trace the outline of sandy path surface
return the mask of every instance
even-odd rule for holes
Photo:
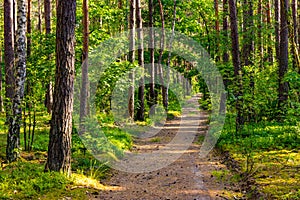
[[[198,141],[199,136],[205,136],[207,129],[207,114],[198,110],[198,100],[200,97],[196,95],[189,100],[187,105],[184,110],[181,118],[172,120],[166,122],[162,130],[157,133],[153,138],[140,138],[135,140],[133,150],[135,154],[144,153],[155,153],[166,147],[173,141],[173,146],[177,145],[178,141],[174,143],[174,138],[181,140],[182,134],[186,138],[193,139],[187,150],[181,152],[178,159],[165,167],[153,171],[141,173],[132,173],[115,170],[112,171],[112,176],[106,180],[101,182],[105,185],[114,186],[112,190],[102,191],[95,195],[89,195],[90,199],[141,200],[156,200],[161,199],[165,200],[170,199],[189,200],[222,199],[220,195],[224,186],[219,183],[216,183],[211,175],[211,171],[225,167],[220,164],[219,160],[210,154],[206,158],[200,159],[199,154],[201,145]],[[169,151],[172,150],[172,147],[168,147]],[[173,154],[178,153],[173,150]]]

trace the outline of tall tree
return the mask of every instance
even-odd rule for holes
[[[57,0],[57,17],[56,40],[56,71],[54,95],[53,109],[52,113],[50,133],[49,141],[47,162],[45,167],[45,171],[62,171],[69,174],[71,173],[71,144],[72,122],[73,101],[74,89],[75,63],[75,32],[76,10],[76,0],[71,0],[67,1],[63,0]]]
[[[278,91],[278,108],[281,112],[282,115],[283,113],[284,115],[287,104],[289,87],[288,83],[284,79],[285,74],[287,73],[288,67],[288,33],[289,35],[288,26],[288,6],[289,1],[287,0],[281,0],[281,4],[280,15],[281,16],[280,21],[280,30],[281,28],[280,35],[280,49],[279,66],[278,75],[279,81],[278,79],[279,84]]]
[[[293,65],[296,69],[300,70],[299,56],[299,52],[298,35],[298,24],[297,7],[298,7],[297,2],[296,0],[292,0],[291,6],[292,8],[292,16],[293,26],[290,26],[291,43],[291,47],[293,59]]]
[[[226,41],[227,41],[228,35],[228,2],[227,0],[223,0],[223,32],[225,40]],[[229,62],[229,55],[228,53],[227,42],[223,52],[223,62],[225,63]]]
[[[262,11],[262,0],[259,0],[258,3],[257,16],[258,14],[257,21],[257,48],[259,56],[260,66],[262,66],[263,62],[264,51],[263,44],[263,38],[262,31],[263,33],[262,28],[263,28],[262,26],[263,22],[262,17],[263,16]]]
[[[216,61],[219,61],[220,57],[219,52],[220,46],[219,48],[220,44],[220,32],[219,17],[219,0],[214,0],[215,16],[216,20],[215,18],[215,22],[216,38],[216,54],[215,58],[216,56]]]
[[[276,59],[279,63],[280,55],[280,9],[281,11],[280,6],[280,0],[273,0],[275,1],[274,5],[275,9],[275,43],[276,55]]]
[[[51,115],[53,103],[53,88],[51,72],[53,70],[49,69],[49,74],[50,74],[48,78],[49,78],[49,82],[48,82],[46,87],[47,87],[45,103],[45,105],[47,108],[48,113],[50,113]],[[49,38],[49,36],[51,33],[51,0],[44,0],[44,7],[45,15],[44,13],[45,22],[45,26],[46,38]],[[51,59],[51,55],[48,55],[48,59],[50,60]]]
[[[89,84],[88,79],[88,61],[89,41],[89,21],[88,4],[88,0],[83,0],[83,8],[82,6],[83,14],[83,39],[82,64],[82,80],[80,96],[80,122],[83,122],[85,117],[88,115],[88,107],[87,109],[88,103],[87,105],[88,97],[88,88]],[[81,127],[80,128],[80,133],[82,133],[84,127],[82,127],[82,123],[80,123]]]
[[[174,0],[173,7],[173,12],[172,29],[172,35],[171,37],[168,45],[169,51],[167,63],[167,72],[166,89],[166,95],[164,105],[165,109],[168,111],[169,96],[168,92],[169,88],[170,76],[170,70],[171,54],[172,45],[175,34],[175,30],[176,16],[176,6],[177,8],[176,0]],[[186,88],[185,86],[184,88]]]
[[[24,95],[24,89],[26,73],[26,0],[17,0],[17,19],[18,25],[17,23],[16,40],[16,58],[17,56],[16,62],[15,77],[15,86],[13,102],[13,110],[12,112],[13,116],[9,123],[9,129],[7,141],[7,158],[9,162],[13,161],[17,159],[17,154],[16,149],[19,145],[20,131],[22,116],[22,102]]]
[[[237,14],[235,0],[229,0],[230,20],[231,33],[232,47],[232,59],[234,67],[235,83],[235,87],[236,107],[237,114],[236,121],[236,132],[240,131],[244,123],[243,114],[243,107],[242,109],[243,103],[243,91],[242,76],[242,72],[240,59],[239,46],[239,37],[238,33]]]
[[[129,38],[130,42],[129,49],[129,54],[128,59],[131,64],[133,64],[135,60],[135,50],[134,52],[135,44],[135,36],[136,12],[136,4],[135,0],[130,0],[130,6],[129,25]],[[131,120],[134,120],[134,74],[135,73],[131,72],[129,74],[129,79],[131,82],[128,93],[128,113]]]
[[[150,61],[150,66],[149,70],[150,76],[150,82],[149,87],[150,85],[149,98],[149,105],[150,107],[156,104],[155,95],[155,61],[154,54],[155,56],[154,45],[155,44],[154,37],[154,31],[153,27],[154,25],[154,20],[153,11],[154,7],[153,0],[149,0],[149,6],[148,4],[149,10],[149,28],[150,26],[149,33],[149,43]]]
[[[13,4],[13,0],[4,0],[4,50],[5,72],[5,95],[9,102],[6,102],[6,113],[7,123],[10,119],[12,110],[12,102],[14,94],[14,31],[13,10],[14,12]],[[17,144],[17,142],[14,143]]]
[[[268,31],[267,38],[270,41],[267,44],[267,51],[268,55],[267,57],[267,61],[272,64],[274,60],[272,59],[274,58],[273,53],[273,48],[272,43],[271,41],[273,40],[272,33],[269,31]],[[272,30],[271,15],[271,4],[270,0],[267,0],[267,6],[266,10],[267,18],[267,24],[268,30],[271,30]]]
[[[167,108],[167,88],[166,88],[164,79],[163,75],[162,60],[163,54],[165,47],[165,23],[164,14],[163,5],[161,0],[158,0],[160,10],[161,26],[161,30],[160,45],[158,63],[158,75],[160,80],[161,88],[162,92],[163,104],[165,108],[166,110]]]
[[[143,23],[142,19],[141,0],[136,0],[136,25],[137,29],[138,47],[138,63],[139,65],[142,69],[144,72],[144,53],[143,36],[143,32],[142,28],[143,28],[142,22]],[[144,75],[142,75],[139,81],[138,96],[139,107],[137,109],[137,120],[144,121],[144,112],[145,108],[144,103],[144,88],[145,90],[144,83]]]

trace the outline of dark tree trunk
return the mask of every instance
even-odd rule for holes
[[[154,23],[153,12],[153,0],[149,0],[149,25],[150,29],[149,34],[149,43],[150,61],[150,67],[149,71],[150,75],[150,82],[149,87],[150,85],[149,98],[149,105],[150,107],[156,104],[155,93],[155,61],[154,54],[155,56],[154,45],[154,32],[153,27]]]
[[[84,122],[84,118],[88,115],[88,88],[89,84],[88,75],[88,61],[89,41],[89,21],[88,4],[88,0],[83,0],[83,8],[82,6],[83,14],[83,43],[82,64],[82,80],[80,96],[80,129],[79,133],[81,134],[84,133],[84,128],[82,122]]]
[[[74,46],[75,42],[75,30],[76,8],[76,0],[71,0],[67,1],[63,0],[58,0],[57,5],[57,18],[56,41],[56,72],[55,83],[54,98],[49,141],[47,162],[45,168],[46,171],[62,171],[68,174],[71,174],[71,145],[72,123],[73,100],[75,68],[75,50]]]
[[[280,36],[280,48],[279,67],[278,76],[279,78],[278,83],[279,81],[278,96],[278,108],[281,112],[280,111],[282,117],[284,115],[286,110],[287,104],[289,87],[288,82],[284,81],[284,77],[287,72],[288,68],[288,22],[287,24],[288,18],[288,0],[281,0],[281,13],[280,11],[281,18],[280,22],[281,21],[280,25],[281,29]]]
[[[236,122],[236,132],[240,132],[244,123],[243,114],[243,107],[242,109],[243,103],[243,94],[242,75],[242,71],[240,62],[239,45],[238,25],[237,22],[237,12],[235,2],[235,0],[229,0],[230,20],[231,33],[232,45],[232,59],[234,67],[234,71],[236,88],[235,94],[236,100],[236,109],[237,113]]]
[[[275,43],[276,55],[276,59],[279,63],[280,55],[280,46],[279,48],[280,44],[280,0],[275,0],[274,7],[275,5]]]
[[[14,31],[13,10],[14,12],[13,4],[13,0],[5,0],[4,3],[4,50],[5,72],[5,78],[6,88],[5,86],[6,97],[9,102],[6,102],[6,116],[8,122],[11,116],[12,108],[12,101],[14,94],[14,79],[15,81],[14,74]]]
[[[144,50],[143,39],[142,20],[141,6],[141,2],[140,0],[136,0],[136,22],[137,28],[138,48],[138,63],[140,67],[144,70]],[[137,109],[137,120],[142,121],[144,121],[144,109],[145,111],[144,102],[144,88],[145,90],[144,83],[144,77],[143,74],[139,81],[138,96],[139,107]]]
[[[9,124],[11,124],[13,120],[13,116],[12,109],[14,94],[14,84],[15,80],[14,73],[14,19],[13,15],[14,9],[14,5],[12,0],[5,0],[4,3],[4,52],[5,56],[4,58],[5,62],[5,66],[6,96],[7,99],[6,104],[6,119]],[[12,131],[8,133],[7,140],[6,157],[8,161],[13,161],[17,159],[17,155],[14,150],[19,148],[19,135],[12,135]]]
[[[27,9],[28,7],[27,12],[27,56],[29,57],[31,54],[31,35],[32,31],[31,24],[31,0],[28,0],[27,3]]]
[[[129,49],[129,55],[128,59],[131,64],[133,64],[135,60],[135,50],[134,52],[135,44],[135,28],[136,4],[135,0],[130,0],[130,7],[129,26],[129,32],[130,30],[129,37],[130,42]],[[129,88],[128,95],[128,112],[129,116],[132,121],[134,120],[134,73],[132,72],[130,72],[129,77],[130,82],[131,80],[131,84]]]
[[[49,81],[47,85],[46,97],[45,101],[45,105],[49,114],[53,113],[52,112],[53,100],[53,88],[51,72],[52,71],[50,67],[48,76]],[[46,38],[48,38],[51,33],[51,0],[44,0],[44,9],[45,13],[44,18],[45,16],[45,22]],[[50,60],[51,59],[51,55],[48,55],[48,59]]]

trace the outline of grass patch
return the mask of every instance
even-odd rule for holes
[[[272,122],[274,123],[267,122],[246,124],[241,134],[237,136],[234,132],[235,127],[230,125],[228,122],[231,119],[226,118],[227,122],[225,128],[219,140],[218,145],[223,150],[229,151],[233,158],[239,162],[243,172],[255,178],[260,190],[272,199],[300,199],[300,184],[299,186],[300,178],[299,168],[300,164],[300,124],[288,125]]]

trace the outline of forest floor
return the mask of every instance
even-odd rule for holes
[[[232,183],[225,181],[220,181],[220,177],[214,176],[221,171],[227,171],[226,166],[222,163],[222,159],[215,152],[211,152],[208,156],[200,159],[199,154],[202,141],[207,131],[208,114],[199,110],[198,101],[200,97],[196,95],[189,100],[186,108],[186,116],[184,109],[182,117],[167,121],[164,126],[154,137],[148,138],[139,138],[134,140],[134,146],[132,151],[136,153],[154,153],[166,147],[177,134],[190,134],[195,136],[193,142],[186,151],[183,151],[181,156],[175,161],[163,168],[153,171],[142,173],[131,173],[112,169],[111,176],[106,179],[101,181],[103,185],[113,186],[113,189],[99,192],[99,193],[88,194],[89,199],[143,200],[176,199],[185,200],[216,199],[227,199],[231,198],[235,195],[233,191],[229,191],[229,189],[234,190]],[[184,129],[179,123],[184,123]],[[199,125],[195,130],[195,124]],[[185,129],[185,131],[178,131]],[[174,151],[173,153],[179,153]]]

